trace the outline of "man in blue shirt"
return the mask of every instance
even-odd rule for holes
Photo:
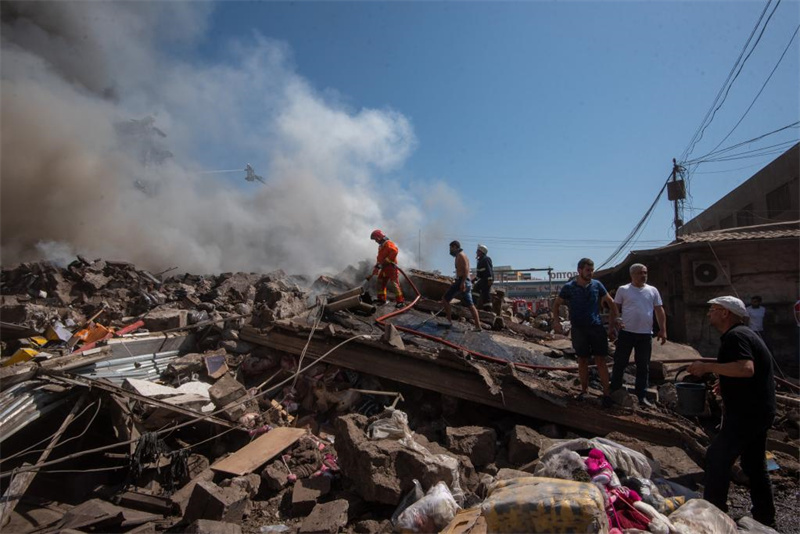
[[[610,318],[608,336],[613,340],[615,334],[613,326],[616,322],[618,311],[616,305],[604,286],[598,280],[593,280],[594,264],[590,258],[582,258],[578,264],[578,277],[563,286],[553,305],[554,333],[561,334],[562,330],[559,318],[559,312],[561,304],[568,303],[572,343],[577,357],[581,392],[578,398],[583,399],[587,393],[589,377],[589,358],[593,356],[603,389],[602,405],[609,408],[614,404],[610,397],[609,376],[606,360],[608,353],[608,339],[599,314],[599,303],[605,301],[610,311]]]

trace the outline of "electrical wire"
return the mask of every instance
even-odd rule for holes
[[[646,212],[619,246],[615,250],[598,268],[598,270],[602,269],[619,255],[637,234],[642,228],[651,215],[655,207],[666,189],[672,174],[670,173],[654,200]]]
[[[96,403],[92,403],[84,408],[75,418],[77,420],[88,410],[97,403],[97,408],[93,416],[83,431],[79,434],[56,444],[51,450],[53,450],[67,443],[83,436],[88,430],[99,413],[101,406],[100,399]],[[9,456],[0,459],[0,466],[4,462],[25,455],[44,452],[47,449],[39,449],[31,450],[32,448],[52,439],[58,433],[54,431],[54,433],[38,442],[21,451]]]
[[[745,118],[756,102],[764,90],[781,63],[795,38],[800,30],[800,25],[798,25],[786,46],[778,61],[754,98],[739,120],[722,140],[713,148],[711,152],[717,149],[724,141],[728,139]]]
[[[90,454],[107,451],[137,442],[138,438],[103,446],[73,454],[57,459],[44,462],[38,466],[21,467],[11,471],[0,473],[0,480],[21,472],[36,471],[43,467],[53,465]],[[253,396],[248,396],[241,400],[230,404],[216,411],[209,414],[204,414],[195,418],[176,425],[167,431],[170,432],[190,425],[203,420],[210,416],[218,414],[232,407],[262,396],[266,394],[266,391]],[[358,334],[347,339],[338,344],[303,368],[301,372],[305,371],[312,367],[342,346],[355,340],[361,338],[371,338],[372,336],[368,334]],[[273,387],[281,387],[293,379],[292,375],[285,380]],[[155,433],[159,435],[166,431],[159,431]],[[92,382],[92,379],[83,379]]]
[[[769,22],[780,4],[781,0],[777,0],[777,1],[773,9],[762,28],[760,33],[752,47],[741,63],[736,73],[728,86],[722,99],[716,107],[709,120],[703,128],[699,136],[692,147],[692,149],[701,140],[706,129],[711,123],[713,120],[717,111],[719,110],[726,100],[731,88],[741,72],[745,64],[759,43]]]
[[[761,23],[770,5],[772,0],[768,0],[766,4],[734,64],[731,69],[726,79],[716,96],[709,109],[684,150],[680,159],[685,161],[693,150],[699,140],[698,137],[706,125],[707,127],[707,121],[710,123],[709,119],[724,91],[733,77],[736,70],[757,30]]]
[[[800,125],[800,121],[797,121],[761,135],[725,148],[710,152],[696,159],[683,162],[682,165],[692,165],[708,161],[707,158],[725,153],[740,147],[746,145],[788,129],[796,127]]]

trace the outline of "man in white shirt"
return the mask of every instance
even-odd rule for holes
[[[749,327],[763,339],[764,339],[764,319],[766,311],[762,305],[761,307],[762,299],[760,296],[753,296],[751,299],[751,305],[747,306],[746,310],[749,316]]]
[[[631,282],[618,288],[614,301],[621,309],[621,318],[617,321],[620,329],[617,341],[610,387],[612,391],[621,389],[625,369],[628,365],[631,352],[633,351],[636,367],[635,391],[641,407],[652,407],[652,403],[645,396],[649,381],[649,364],[652,352],[653,316],[655,312],[659,328],[657,335],[663,345],[666,341],[666,316],[660,294],[656,288],[647,284],[648,271],[645,265],[637,263],[631,266],[629,270]]]

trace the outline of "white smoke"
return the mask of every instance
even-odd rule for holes
[[[325,98],[294,70],[287,45],[258,36],[230,43],[219,61],[200,63],[181,59],[164,51],[189,48],[201,40],[211,11],[205,4],[99,2],[1,3],[0,84],[2,262],[8,264],[46,257],[49,251],[125,260],[156,270],[176,265],[183,271],[200,272],[285,270],[305,273],[334,272],[376,254],[368,235],[377,226],[391,235],[416,235],[419,228],[438,218],[436,205],[421,207],[420,197],[385,178],[402,167],[417,143],[410,120],[392,109],[351,109]],[[144,149],[114,126],[147,117],[166,138],[155,133]],[[202,174],[202,170],[243,167],[249,161],[268,184],[243,182],[244,174]],[[446,186],[433,184],[426,189],[450,200],[438,208],[460,210],[459,198]],[[417,243],[412,242],[402,264],[411,265]],[[160,163],[152,155],[159,151],[173,153]]]

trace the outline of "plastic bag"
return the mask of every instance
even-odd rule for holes
[[[375,421],[367,427],[367,434],[370,439],[395,439],[401,444],[423,455],[429,464],[435,464],[443,467],[451,473],[451,481],[452,495],[459,504],[464,501],[464,493],[460,486],[459,464],[455,457],[445,454],[433,454],[425,447],[421,445],[414,439],[413,434],[408,425],[407,415],[402,411],[391,408],[387,408],[389,415]]]
[[[424,497],[425,494],[418,480],[413,478],[413,483],[414,487],[405,495],[395,510],[391,518],[391,523],[395,526],[401,513],[411,505]]]
[[[731,518],[711,503],[702,499],[692,499],[667,517],[679,531],[694,534],[736,534],[738,529]]]
[[[644,478],[650,478],[652,469],[647,459],[643,454],[604,438],[578,438],[569,440],[558,440],[544,451],[540,456],[540,466],[552,456],[568,449],[573,451],[596,448],[603,452],[609,463],[616,469],[621,469],[629,475]],[[540,468],[537,465],[537,476]]]
[[[643,501],[639,501],[632,504],[636,509],[647,516],[650,520],[650,524],[648,526],[648,530],[654,534],[678,534],[678,531],[668,518],[659,512],[652,506]]]
[[[459,507],[445,482],[439,482],[431,488],[425,496],[410,506],[400,514],[395,525],[396,529],[404,532],[433,533],[441,531],[452,521],[458,511]]]

